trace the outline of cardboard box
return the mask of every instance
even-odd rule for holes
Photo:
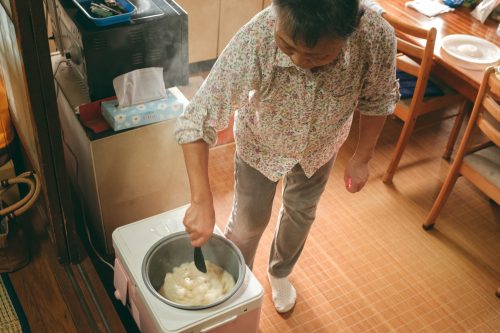
[[[182,113],[188,102],[184,95],[180,92],[178,88],[174,87],[166,90],[166,98],[122,108],[119,107],[117,99],[102,102],[101,107],[102,115],[114,130],[117,131],[162,121],[178,117]]]

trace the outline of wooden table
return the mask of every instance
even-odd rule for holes
[[[452,12],[445,13],[431,18],[424,15],[411,8],[405,7],[405,3],[409,0],[378,0],[378,3],[386,10],[388,14],[396,16],[414,24],[426,28],[435,27],[437,30],[436,44],[434,52],[435,56],[435,66],[432,71],[435,76],[439,78],[451,87],[473,102],[474,101],[486,66],[481,70],[472,70],[463,68],[455,61],[442,51],[441,46],[441,41],[443,37],[453,34],[466,34],[476,36],[487,40],[500,47],[500,37],[495,34],[499,23],[489,18],[484,24],[470,16],[470,9],[461,7]]]

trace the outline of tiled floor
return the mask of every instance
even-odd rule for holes
[[[265,289],[260,327],[262,333],[311,332],[500,332],[500,299],[495,297],[495,291],[500,284],[500,209],[486,198],[464,179],[459,179],[433,231],[427,232],[420,227],[448,170],[448,164],[440,158],[449,128],[449,123],[433,126],[417,132],[404,156],[392,186],[383,185],[381,179],[401,126],[397,120],[389,120],[386,126],[372,164],[371,179],[362,192],[353,195],[343,189],[343,169],[355,146],[355,129],[341,151],[318,209],[317,216],[302,255],[291,276],[298,293],[297,305],[290,313],[279,315],[274,309],[266,276],[267,259],[276,219],[281,202],[280,193],[276,197],[271,221],[262,239],[253,271]],[[218,226],[224,226],[232,205],[234,144],[211,149],[210,162],[210,174],[215,200]]]

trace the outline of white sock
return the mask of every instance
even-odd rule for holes
[[[272,290],[272,298],[277,312],[282,313],[287,312],[292,309],[295,304],[296,300],[296,291],[292,284],[289,282],[288,277],[280,278],[273,277],[269,272],[268,277]]]

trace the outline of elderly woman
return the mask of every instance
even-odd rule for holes
[[[277,182],[283,178],[283,204],[280,212],[269,259],[268,275],[272,290],[273,301],[278,312],[288,312],[296,302],[296,291],[288,278],[299,257],[314,219],[317,205],[327,182],[338,150],[347,137],[355,109],[360,111],[360,133],[356,150],[346,167],[344,178],[347,191],[354,193],[362,189],[368,178],[368,165],[386,117],[392,113],[399,96],[395,72],[396,43],[393,30],[380,16],[381,9],[369,1],[370,7],[375,6],[376,11],[353,0],[274,0],[272,5],[259,13],[236,34],[218,59],[209,75],[178,121],[176,132],[177,140],[182,145],[191,188],[191,204],[186,213],[184,223],[193,246],[201,246],[209,239],[215,225],[215,215],[208,175],[208,148],[216,142],[216,131],[226,128],[231,117],[235,113],[235,183],[233,209],[224,234],[240,248],[249,267],[252,267],[259,240],[269,221]]]

